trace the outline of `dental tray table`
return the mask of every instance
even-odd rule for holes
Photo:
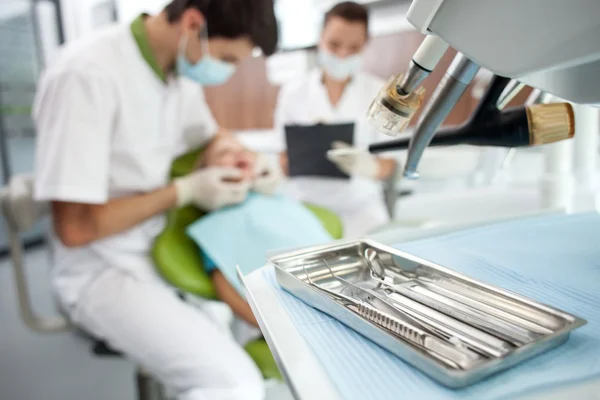
[[[281,287],[307,304],[333,317],[447,387],[461,389],[564,343],[568,338],[571,331],[585,324],[585,320],[571,314],[500,288],[489,285],[403,251],[368,240],[359,240],[301,250],[277,256],[270,260],[275,267],[276,278]]]

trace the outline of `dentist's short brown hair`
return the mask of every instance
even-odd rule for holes
[[[348,22],[359,23],[364,24],[368,37],[369,27],[369,11],[365,6],[351,1],[348,1],[339,3],[334,6],[325,14],[324,23],[324,28],[330,20],[335,17],[341,18]]]
[[[221,37],[229,39],[236,39],[242,37],[248,37],[254,45],[260,48],[265,56],[273,54],[277,48],[278,34],[277,22],[275,17],[273,0],[174,0],[166,6],[165,10],[169,23],[176,23],[188,9],[192,8],[201,12],[206,20],[209,37]]]

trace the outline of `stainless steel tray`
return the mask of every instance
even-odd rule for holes
[[[270,261],[275,265],[277,280],[283,288],[306,303],[334,317],[444,385],[453,388],[465,387],[565,342],[571,331],[585,324],[585,320],[516,294],[472,279],[436,264],[373,241],[360,240],[304,249],[273,257]]]

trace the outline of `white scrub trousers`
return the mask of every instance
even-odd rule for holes
[[[102,273],[87,289],[80,299],[72,315],[74,322],[96,337],[107,341],[111,347],[126,354],[132,360],[145,368],[160,381],[180,400],[264,400],[265,390],[261,373],[247,354],[230,336],[220,331],[216,323],[198,309],[182,301],[173,290],[156,283],[143,282],[125,271],[113,267]]]

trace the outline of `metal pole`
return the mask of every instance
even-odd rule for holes
[[[5,124],[5,117],[4,113],[0,111],[0,163],[1,161],[3,185],[7,185],[12,174],[10,163],[8,147],[8,131]],[[1,75],[0,77],[0,110],[3,104],[3,85],[1,81]]]
[[[119,16],[118,7],[116,0],[114,0],[112,1],[113,9],[113,22],[117,22],[119,20]]]
[[[63,17],[62,12],[61,1],[59,0],[49,0],[55,4],[56,15],[58,28],[59,44],[64,44],[66,39],[63,24]]]

